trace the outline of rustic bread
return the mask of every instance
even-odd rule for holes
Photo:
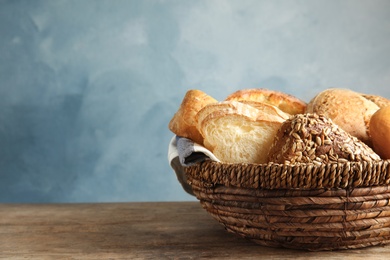
[[[380,160],[380,157],[369,147],[355,137],[352,136],[331,121],[332,120],[324,116],[315,114],[300,114],[292,117],[284,122],[279,130],[269,151],[268,161],[284,164],[309,163],[321,164],[319,163],[354,161],[365,161]]]
[[[382,159],[390,159],[390,106],[386,106],[388,107],[383,107],[373,114],[370,121],[370,132],[372,140],[374,151],[380,155]]]
[[[363,97],[361,94],[348,89],[332,88],[333,89],[328,89],[321,92],[312,99],[308,104],[306,109],[306,113],[314,113],[321,114],[329,118],[347,132],[369,145],[371,145],[371,140],[369,132],[369,122],[371,117],[379,108],[375,103]]]
[[[184,97],[180,106],[178,110],[170,121],[168,126],[170,130],[174,133],[179,136],[188,138],[199,144],[203,144],[203,138],[197,128],[196,114],[205,106],[212,103],[216,103],[217,100],[205,93],[199,90],[189,90]]]
[[[274,138],[277,131],[285,119],[279,116],[267,113],[247,104],[234,101],[228,101],[207,105],[198,112],[198,129],[204,138],[204,143],[205,147],[212,151],[217,158],[223,162],[236,163],[265,163],[267,160],[268,150]]]
[[[273,90],[265,89],[257,88],[259,89],[245,89],[239,90],[229,95],[225,100],[228,101],[255,101],[269,104],[277,107],[284,112],[292,115],[302,113],[304,113],[306,106],[306,102],[303,101],[291,95],[281,92]]]

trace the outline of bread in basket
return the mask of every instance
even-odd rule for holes
[[[260,163],[252,162],[227,162],[213,160],[206,156],[192,163],[183,165],[181,169],[185,175],[187,190],[195,195],[205,210],[231,232],[265,246],[312,250],[330,250],[359,248],[390,243],[390,161],[375,156],[371,158],[357,149],[347,159],[329,160],[289,163],[285,161]],[[360,159],[353,160],[361,154]],[[263,149],[270,150],[270,146]]]

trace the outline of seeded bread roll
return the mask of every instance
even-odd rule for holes
[[[352,136],[343,130],[330,119],[324,116],[315,114],[299,114],[285,121],[279,130],[270,149],[268,159],[269,161],[284,164],[307,163],[313,163],[318,164],[332,162],[359,161],[367,161],[380,160],[380,157],[369,147],[355,137]]]
[[[203,138],[197,128],[196,114],[205,106],[212,103],[216,103],[217,100],[205,93],[199,90],[189,90],[184,97],[180,106],[178,110],[170,121],[168,126],[170,130],[174,133],[179,136],[188,138],[199,144],[203,144]]]
[[[223,162],[234,163],[265,163],[267,160],[268,150],[274,138],[277,131],[285,119],[277,115],[267,113],[247,104],[234,101],[226,101],[208,105],[198,112],[198,128],[204,138],[204,146],[214,153],[217,158]]]
[[[331,119],[336,124],[340,126],[345,131],[371,146],[371,140],[369,132],[369,122],[371,117],[379,108],[375,103],[365,98],[359,93],[346,89],[333,88],[321,92],[309,102],[306,109],[306,113],[314,113],[321,114]]]
[[[229,95],[225,100],[228,101],[253,101],[265,103],[278,107],[282,111],[291,115],[302,113],[304,113],[306,106],[306,102],[303,101],[291,95],[281,92],[273,90],[263,89],[245,89],[239,90]]]

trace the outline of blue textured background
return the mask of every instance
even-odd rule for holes
[[[200,89],[220,100],[239,88],[263,87],[285,91],[307,101],[320,90],[331,87],[347,87],[358,91],[390,97],[390,1],[317,1],[201,1],[119,1],[8,1],[0,0],[0,202],[84,202],[194,200],[181,189],[167,161],[167,145],[172,135],[166,126],[177,109],[186,91],[192,88]]]

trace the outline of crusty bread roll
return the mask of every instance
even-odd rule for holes
[[[332,88],[333,89],[328,89],[321,92],[312,99],[308,104],[306,109],[306,113],[314,113],[321,114],[329,118],[347,132],[369,145],[371,145],[371,139],[369,133],[369,122],[371,117],[379,108],[376,104],[362,96],[361,94],[348,89]]]
[[[239,90],[229,95],[225,100],[228,101],[253,101],[265,103],[276,106],[282,111],[291,115],[302,113],[304,113],[306,106],[306,102],[303,101],[291,95],[281,92],[273,90],[258,88],[260,89],[245,89]]]
[[[178,110],[170,121],[168,126],[170,130],[174,133],[179,136],[188,138],[199,144],[203,144],[203,137],[199,132],[197,128],[196,114],[205,106],[212,103],[216,103],[217,100],[205,93],[199,90],[189,90],[184,97],[180,106]]]
[[[364,93],[360,94],[365,98],[373,102],[380,108],[387,107],[385,106],[390,106],[390,100],[384,97],[378,95],[366,94],[362,94]]]
[[[208,105],[198,112],[198,128],[204,138],[204,143],[205,147],[212,151],[217,158],[223,162],[236,163],[265,163],[267,160],[268,150],[272,142],[277,131],[285,119],[280,116],[266,113],[250,105],[234,101],[226,101]]]
[[[390,106],[381,108],[372,115],[370,122],[370,134],[371,134],[374,151],[380,155],[382,159],[390,159]]]
[[[342,161],[367,161],[380,160],[380,157],[369,147],[355,137],[352,136],[331,121],[332,120],[324,116],[316,114],[298,114],[285,121],[279,129],[270,149],[268,159],[271,162],[285,164],[308,163],[316,163],[314,164]]]

